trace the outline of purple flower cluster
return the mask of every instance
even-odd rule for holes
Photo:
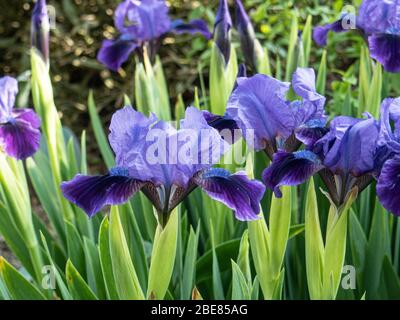
[[[366,188],[373,180],[377,179],[377,195],[383,206],[396,215],[400,215],[400,199],[398,195],[400,188],[400,98],[383,100],[379,122],[367,113],[363,119],[341,116],[335,117],[328,125],[324,110],[325,98],[316,92],[314,71],[310,69],[298,68],[294,74],[291,85],[267,76],[258,74],[250,78],[238,78],[236,87],[230,97],[225,117],[211,116],[207,113],[205,117],[212,126],[217,121],[219,130],[233,128],[232,120],[241,129],[246,142],[256,150],[265,151],[272,161],[271,165],[263,171],[262,178],[264,184],[273,191],[277,197],[281,197],[280,186],[286,185],[293,186],[301,184],[318,172],[326,185],[331,201],[338,206],[342,205],[353,188],[357,187],[359,192]],[[288,102],[287,96],[290,86],[300,99]],[[255,136],[249,137],[245,134],[252,127]]]

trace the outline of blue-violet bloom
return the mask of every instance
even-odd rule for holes
[[[254,180],[249,180],[243,171],[233,174],[224,169],[212,167],[227,150],[227,144],[220,136],[217,130],[208,125],[201,111],[193,107],[188,108],[178,130],[167,123],[157,119],[155,115],[147,117],[136,111],[129,105],[114,114],[111,122],[109,140],[116,156],[116,167],[103,176],[90,176],[78,175],[70,181],[62,183],[61,189],[66,198],[84,210],[91,217],[106,205],[116,205],[125,202],[134,194],[140,190],[148,197],[158,212],[160,224],[164,224],[167,220],[170,212],[191,192],[198,186],[212,198],[223,203],[234,211],[237,219],[246,221],[257,219],[260,208],[260,202],[265,190],[264,184]]]
[[[15,101],[18,91],[18,83],[16,79],[7,76],[0,79],[0,149],[3,149],[8,156],[21,160],[25,159],[33,155],[38,150],[40,143],[40,120],[33,110],[29,109],[18,109],[14,108]]]
[[[186,33],[194,34],[199,33],[209,40],[212,36],[208,29],[207,24],[202,20],[198,19],[185,23],[181,20],[171,21],[168,12],[168,8],[164,0],[124,0],[117,8],[115,12],[115,25],[120,34],[118,38],[113,40],[104,40],[97,57],[99,61],[113,71],[117,71],[125,61],[127,61],[131,53],[137,49],[140,51],[146,45],[151,62],[154,61],[155,56],[162,39],[167,33],[172,32],[177,34]]]

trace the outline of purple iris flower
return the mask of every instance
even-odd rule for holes
[[[347,27],[345,21],[343,24],[343,19],[327,25],[318,27],[314,30],[314,38],[317,43],[322,46],[326,45],[327,34],[331,31],[336,32],[340,32],[350,30],[354,27],[361,32],[369,47],[371,57],[377,60],[389,72],[395,73],[400,72],[400,19],[398,13],[400,9],[400,2],[395,0],[375,1],[377,0],[364,0],[360,7],[355,26]]]
[[[118,38],[113,40],[104,40],[101,48],[98,54],[98,60],[107,67],[112,70],[117,71],[125,61],[127,61],[131,53],[137,49],[140,51],[146,45],[149,56],[153,62],[157,50],[163,37],[169,32],[173,32],[177,34],[186,33],[194,34],[199,33],[208,39],[212,38],[206,23],[202,20],[198,19],[185,23],[181,20],[171,21],[168,12],[168,8],[164,0],[124,0],[117,8],[115,12],[115,25],[120,34]]]
[[[377,172],[376,176],[378,181],[376,189],[378,197],[384,207],[395,215],[400,216],[400,199],[399,195],[400,189],[400,108],[400,98],[395,99],[387,99],[382,103],[381,110],[381,123],[379,137],[377,145],[376,162]]]
[[[325,126],[324,106],[326,98],[316,92],[315,83],[315,74],[312,69],[298,68],[292,78],[292,88],[300,99],[293,101],[288,101],[286,96],[290,88],[290,83],[282,82],[266,75],[258,74],[249,78],[238,78],[236,87],[233,91],[229,99],[225,116],[236,121],[248,145],[258,151],[264,150],[272,160],[273,155],[279,148],[290,152],[296,150],[300,145],[300,140],[295,137],[300,130],[318,131],[320,126]]]
[[[31,45],[37,49],[41,54],[43,58],[47,65],[49,64],[49,39],[50,25],[49,18],[47,10],[46,1],[44,0],[38,0],[35,5],[32,16],[31,23]]]
[[[328,189],[332,201],[338,206],[344,203],[349,192],[356,186],[360,192],[373,180],[376,167],[376,148],[379,135],[379,123],[368,114],[366,119],[359,119],[341,116],[335,118],[330,122],[329,130],[319,131],[319,138],[317,134],[311,139],[307,140],[306,149],[295,152],[278,151],[274,156],[272,164],[264,171],[263,176],[264,183],[276,193],[280,197],[279,187],[283,185],[300,185],[315,173],[319,172]]]
[[[265,191],[264,185],[260,182],[253,180],[249,180],[243,171],[233,174],[224,169],[213,167],[219,160],[226,150],[227,144],[221,137],[217,130],[208,125],[201,111],[193,107],[188,108],[178,130],[167,123],[159,120],[153,115],[147,117],[128,106],[121,110],[117,111],[112,118],[110,129],[109,141],[116,155],[116,167],[103,176],[88,176],[78,175],[70,181],[63,183],[61,187],[65,197],[84,210],[91,217],[106,205],[116,205],[127,201],[132,195],[140,190],[147,196],[157,210],[161,223],[166,221],[170,212],[198,186],[212,198],[223,203],[234,211],[237,219],[246,221],[257,219],[260,208],[259,203]]]
[[[229,11],[228,0],[220,0],[215,22],[214,27],[214,39],[216,44],[219,49],[225,60],[225,64],[228,64],[230,58],[231,48],[231,38],[230,31],[232,27],[232,20]]]
[[[18,92],[18,84],[16,79],[7,76],[0,79],[0,149],[3,149],[8,156],[21,160],[31,156],[38,150],[40,143],[40,133],[39,129],[40,125],[40,120],[33,110],[29,109],[14,109],[15,100]]]

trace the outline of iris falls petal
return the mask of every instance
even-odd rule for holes
[[[143,186],[143,182],[133,179],[126,175],[126,170],[112,170],[109,174],[101,176],[93,176],[77,175],[70,181],[62,183],[61,188],[64,196],[70,201],[85,211],[90,218],[107,205],[117,205],[125,202],[136,192]]]
[[[279,187],[285,185],[291,186],[300,184],[304,182],[322,168],[320,160],[317,155],[310,151],[301,151],[290,153],[283,151],[278,151],[274,156],[272,163],[269,167],[264,170],[263,175],[263,180],[267,187],[274,191],[276,197],[281,197],[282,195]]]
[[[221,168],[213,168],[200,174],[195,178],[195,182],[213,199],[221,202],[234,211],[237,219],[243,221],[249,221],[258,219],[260,210],[260,202],[265,191],[265,187],[262,183],[255,180],[249,180],[244,171],[233,174],[226,170]]]
[[[400,216],[400,196],[399,198],[400,190],[400,157],[398,156],[394,158],[389,160],[384,164],[377,183],[376,189],[378,197],[383,206],[389,211],[398,216]]]
[[[101,48],[98,54],[97,59],[108,68],[114,71],[118,71],[122,64],[127,61],[131,53],[136,49],[138,45],[134,41],[130,40],[125,40],[122,38],[115,40],[104,40]]]

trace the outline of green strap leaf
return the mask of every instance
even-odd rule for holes
[[[178,232],[178,208],[175,208],[171,214],[167,223],[163,230],[160,225],[158,225],[154,239],[152,255],[149,273],[147,296],[157,299],[163,299],[166,293],[172,276],[173,268],[175,261]]]
[[[4,283],[6,287],[8,292],[13,299],[18,300],[46,300],[45,296],[35,287],[27,280],[10,264],[2,257],[0,257],[0,277]]]

